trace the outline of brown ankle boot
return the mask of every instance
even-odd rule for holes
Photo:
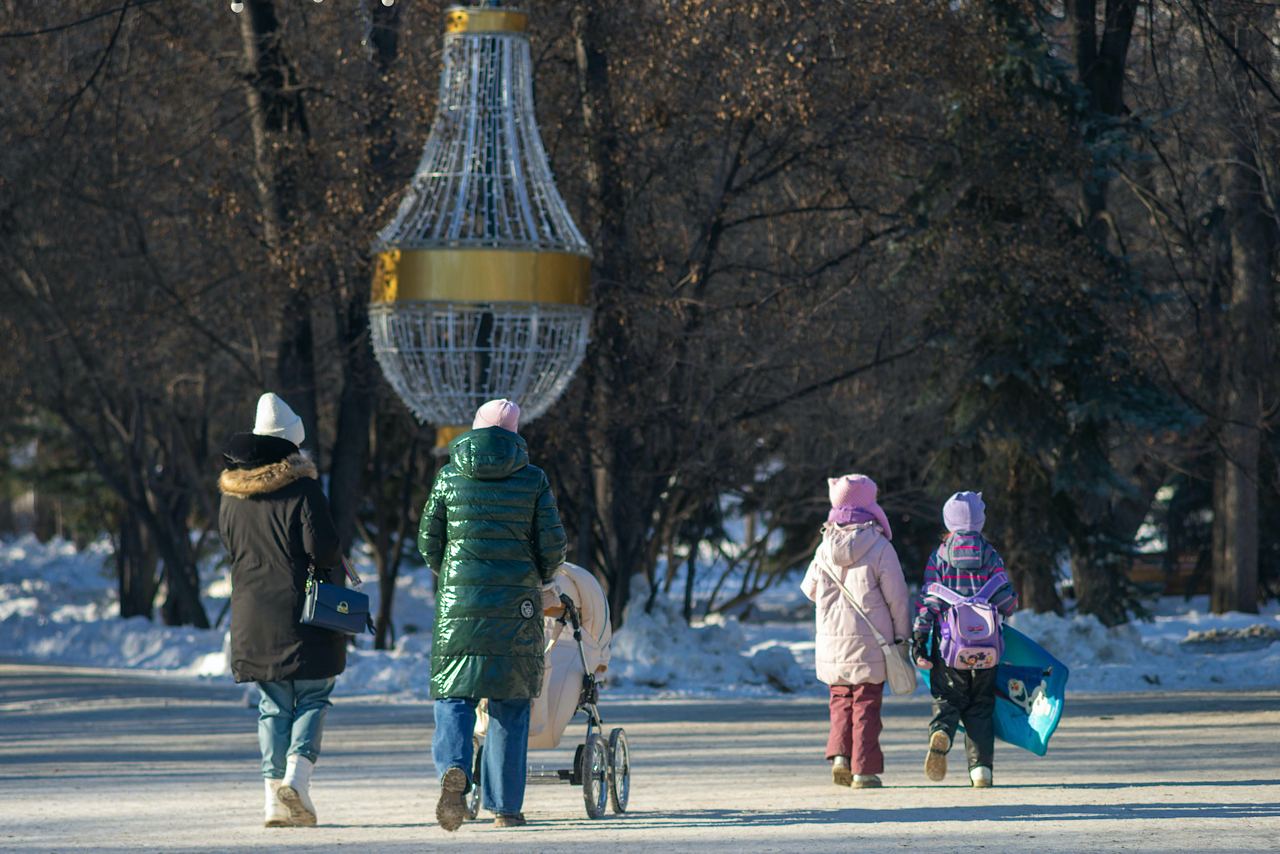
[[[495,816],[494,823],[494,827],[499,828],[507,828],[520,827],[527,824],[526,820],[522,813],[516,813],[514,814],[499,814]]]

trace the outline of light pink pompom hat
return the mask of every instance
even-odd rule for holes
[[[520,413],[520,408],[516,403],[507,399],[489,400],[478,408],[471,429],[480,429],[492,427],[499,427],[514,433],[518,432]]]
[[[827,521],[838,525],[874,521],[879,525],[888,539],[892,539],[892,531],[885,512],[876,502],[878,487],[872,479],[862,474],[849,474],[828,479],[829,496],[832,507]]]

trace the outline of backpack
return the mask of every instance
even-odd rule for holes
[[[928,593],[951,605],[941,617],[939,625],[939,653],[945,665],[957,670],[978,670],[995,668],[999,663],[1003,650],[1000,613],[988,600],[1009,580],[1003,572],[996,572],[974,596],[965,597],[938,583],[929,584]]]

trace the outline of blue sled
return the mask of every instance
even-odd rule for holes
[[[995,718],[995,733],[997,738],[1041,756],[1046,754],[1049,742],[1062,716],[1069,669],[1030,638],[1010,626],[1003,626],[1005,650],[997,670]],[[921,670],[920,675],[927,687],[930,672]]]

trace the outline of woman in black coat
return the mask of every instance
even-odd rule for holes
[[[341,557],[339,539],[313,462],[298,448],[303,438],[301,421],[284,402],[270,392],[260,399],[255,432],[234,434],[224,452],[225,469],[219,479],[221,498],[219,529],[231,563],[232,577],[230,666],[236,682],[256,682],[260,692],[259,740],[265,781],[266,827],[316,824],[316,813],[309,795],[309,779],[320,750],[322,729],[336,678],[345,668],[345,638],[339,633],[299,624],[309,566],[325,580],[341,584]]]

